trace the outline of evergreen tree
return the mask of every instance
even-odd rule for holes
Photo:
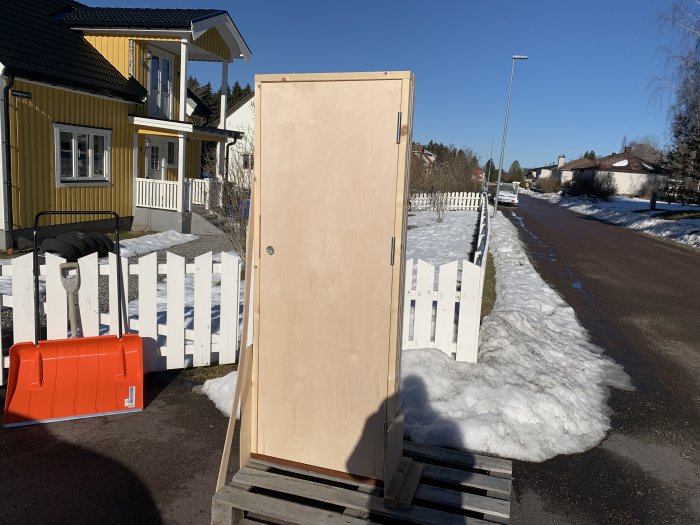
[[[484,177],[488,177],[487,180],[490,181],[494,180],[497,176],[497,168],[494,163],[493,159],[489,159],[484,166]]]
[[[588,150],[583,154],[583,158],[586,158],[594,161],[598,158],[597,157],[595,153],[594,150],[590,150],[589,152]]]
[[[516,159],[511,165],[508,171],[508,176],[509,182],[518,181],[523,181],[522,169],[518,161]]]

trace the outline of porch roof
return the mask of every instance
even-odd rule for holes
[[[243,132],[231,130],[227,130],[205,126],[201,126],[195,125],[189,122],[148,117],[133,115],[129,115],[129,122],[137,127],[140,133],[147,133],[151,130],[159,134],[165,134],[173,136],[183,133],[193,138],[212,141],[225,141],[229,139],[236,141],[244,136]]]

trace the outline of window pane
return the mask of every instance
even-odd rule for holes
[[[172,165],[176,164],[175,157],[175,143],[173,142],[168,142],[167,145],[167,164]]]
[[[158,57],[151,57],[150,69],[151,85],[151,90],[154,92],[158,91],[158,83],[159,65],[159,61]]]
[[[93,135],[93,147],[94,177],[100,178],[104,178],[105,174],[105,155],[104,157],[105,149],[105,137],[101,135]]]
[[[160,156],[159,147],[155,146],[151,146],[150,161],[150,170],[160,170]]]
[[[164,93],[169,93],[170,89],[169,90],[170,78],[170,60],[166,59],[162,59],[162,63],[161,86],[161,91]]]
[[[89,177],[88,164],[88,134],[77,134],[77,140],[76,144],[77,148],[77,177]]]
[[[72,147],[72,133],[63,131],[60,131],[60,174],[61,178],[70,178],[73,176]]]

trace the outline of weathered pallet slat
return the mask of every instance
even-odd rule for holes
[[[511,480],[488,475],[484,472],[496,472],[501,476],[509,476],[512,468],[508,460],[404,442],[406,456],[402,462],[408,475],[412,465],[419,461],[423,470],[410,508],[387,508],[382,488],[355,480],[343,479],[294,467],[258,460],[254,460],[235,474],[232,482],[213,497],[211,525],[231,525],[245,522],[300,525],[346,523],[382,523],[386,520],[409,524],[430,524],[453,525],[497,523],[507,523],[510,511]],[[401,492],[396,489],[395,500],[397,507]],[[450,462],[450,468],[441,465]]]

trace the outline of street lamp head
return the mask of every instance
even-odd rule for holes
[[[513,60],[527,60],[528,58],[527,56],[523,55],[513,55]]]

